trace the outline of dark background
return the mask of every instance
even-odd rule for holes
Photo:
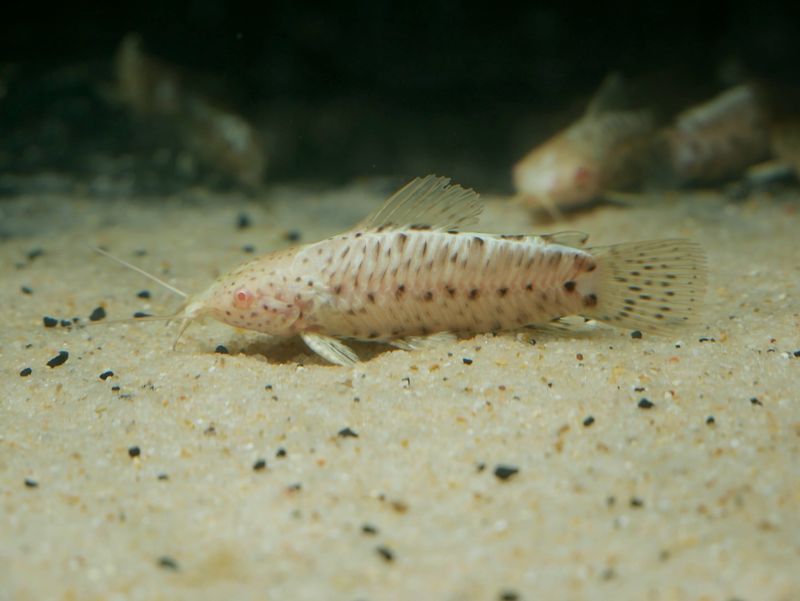
[[[100,149],[113,156],[124,151],[128,132],[118,113],[104,106],[100,95],[74,115],[65,110],[63,98],[82,93],[75,81],[52,76],[80,68],[81,76],[96,83],[111,80],[110,60],[125,33],[140,32],[150,53],[183,67],[217,76],[223,83],[238,110],[267,131],[271,142],[267,181],[301,178],[324,182],[345,181],[366,174],[404,176],[434,171],[450,174],[469,184],[507,189],[510,165],[545,135],[574,119],[606,73],[617,69],[638,86],[645,98],[667,114],[749,76],[794,86],[800,83],[800,12],[795,3],[729,2],[684,4],[669,2],[536,3],[400,2],[371,1],[303,3],[286,0],[259,3],[198,0],[177,1],[5,7],[0,32],[0,116],[0,172],[25,172],[52,169],[90,175],[93,167],[80,161],[81,149]],[[70,135],[49,139],[46,123],[56,115]],[[22,161],[24,145],[34,143],[46,149]]]

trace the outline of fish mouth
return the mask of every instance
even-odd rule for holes
[[[180,326],[172,347],[175,350],[181,338],[191,323],[206,313],[208,313],[208,309],[206,303],[201,300],[189,300],[184,306],[174,317],[180,321]]]

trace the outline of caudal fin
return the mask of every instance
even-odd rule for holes
[[[699,244],[686,239],[667,239],[655,241],[630,243],[604,247],[595,247],[589,251],[597,258],[597,272],[596,305],[586,312],[586,316],[619,327],[661,332],[672,325],[688,322],[701,310],[706,284],[705,254]]]

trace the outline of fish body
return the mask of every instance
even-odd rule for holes
[[[620,79],[612,76],[606,80],[582,117],[577,121],[532,150],[513,167],[513,178],[518,197],[528,206],[546,209],[555,214],[559,209],[577,206],[600,196],[606,191],[628,187],[637,183],[643,168],[642,157],[651,142],[654,129],[652,116],[645,111],[619,109],[613,105],[620,104]]]
[[[770,150],[770,132],[767,113],[754,88],[749,85],[740,85],[725,91],[704,103],[690,108],[677,116],[671,125],[659,133],[656,154],[662,159],[653,165],[656,169],[668,169],[670,173],[664,175],[674,184],[717,182],[738,175],[747,167],[767,158]]]
[[[264,142],[253,124],[242,116],[223,106],[201,90],[204,86],[192,82],[193,78],[176,66],[151,56],[143,51],[141,39],[130,33],[121,42],[116,56],[115,67],[117,82],[117,97],[135,114],[156,128],[173,133],[179,143],[205,167],[228,177],[249,189],[256,189],[260,186],[267,162]]]
[[[301,335],[311,348],[333,363],[351,364],[357,357],[341,340],[346,338],[387,342],[406,348],[418,346],[424,336],[509,330],[533,324],[545,324],[563,316],[581,315],[624,327],[659,329],[671,323],[684,321],[699,307],[704,281],[703,257],[698,245],[682,239],[583,249],[584,236],[575,232],[545,236],[508,236],[461,232],[460,228],[475,221],[481,209],[477,193],[449,184],[449,179],[430,176],[416,179],[391,197],[380,210],[350,231],[322,241],[259,257],[221,277],[208,290],[189,302],[180,317],[187,321],[206,315],[230,325],[277,336]]]
[[[796,177],[800,177],[800,118],[783,120],[773,125],[770,132],[771,149],[773,154],[777,160],[791,168]]]

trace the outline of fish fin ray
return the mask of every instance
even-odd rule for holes
[[[631,243],[589,249],[597,261],[597,285],[593,298],[587,297],[593,305],[582,312],[584,316],[618,327],[658,332],[663,332],[672,325],[688,322],[698,314],[701,308],[707,280],[705,253],[697,242],[684,239],[666,239],[654,241]]]
[[[423,226],[436,230],[457,230],[476,223],[483,209],[483,204],[475,191],[451,183],[449,178],[431,175],[414,179],[388,198],[383,205],[359,224],[358,229],[399,229],[415,226]]]
[[[302,333],[301,337],[307,346],[315,353],[324,359],[334,364],[344,366],[351,366],[355,364],[359,361],[358,357],[352,349],[337,339],[332,337],[314,333]]]

